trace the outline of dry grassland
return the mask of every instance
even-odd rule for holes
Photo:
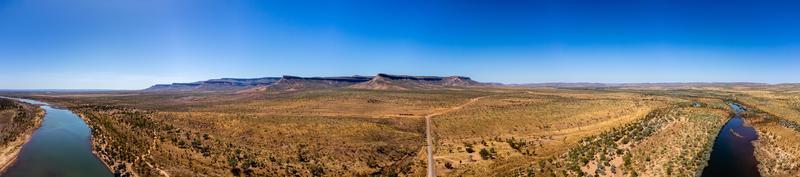
[[[122,174],[128,173],[143,176],[156,176],[163,172],[173,176],[285,176],[289,175],[312,176],[320,175],[333,176],[388,175],[400,174],[414,176],[424,175],[424,140],[424,115],[448,109],[472,98],[496,93],[481,90],[447,91],[381,91],[342,89],[333,89],[261,95],[198,95],[194,94],[176,95],[148,95],[94,96],[88,95],[52,96],[39,95],[35,97],[68,107],[89,121],[93,129],[95,148],[105,162]]]
[[[680,97],[641,94],[637,93],[613,91],[569,90],[531,90],[521,93],[505,94],[488,97],[458,111],[434,118],[436,135],[438,143],[436,153],[438,172],[443,175],[462,176],[492,176],[535,175],[539,176],[562,175],[596,174],[597,165],[585,163],[578,165],[570,172],[565,162],[568,151],[583,151],[582,147],[600,146],[590,139],[616,134],[617,138],[629,137],[630,131],[621,131],[627,128],[631,130],[637,127],[650,126],[651,122],[641,123],[650,116],[661,114],[653,112],[671,112],[671,117],[650,118],[663,122],[665,128],[653,127],[648,134],[652,134],[655,139],[642,138],[619,145],[627,147],[618,150],[640,150],[634,144],[662,141],[667,140],[681,146],[699,146],[690,153],[704,152],[708,150],[719,129],[728,116],[726,105],[717,99],[692,98],[696,102],[703,103],[703,108],[692,108],[690,100]],[[608,164],[612,160],[621,160],[622,153],[616,158],[611,158],[611,154],[605,154],[601,161]],[[690,170],[696,171],[704,166],[699,164]],[[624,174],[624,169],[614,169],[617,174]],[[613,174],[608,167],[602,174]],[[649,152],[637,152],[643,156],[650,156]],[[693,161],[699,161],[708,157],[698,157]],[[691,152],[677,152],[676,156]],[[654,171],[643,168],[641,171]],[[488,153],[481,153],[485,148]]]

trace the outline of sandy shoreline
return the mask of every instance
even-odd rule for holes
[[[9,145],[1,150],[0,153],[0,174],[4,173],[6,169],[12,165],[16,160],[21,150],[21,147],[30,140],[31,136],[32,135],[25,135],[24,139],[19,140],[9,143]]]
[[[39,128],[43,120],[45,113],[43,109],[39,108],[38,107],[39,111],[34,119],[37,119],[33,128],[25,133],[23,138],[19,138],[15,141],[11,142],[0,150],[0,174],[3,174],[11,166],[15,163],[18,156],[24,144],[28,142],[32,137],[33,133]]]

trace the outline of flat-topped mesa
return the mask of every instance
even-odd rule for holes
[[[247,79],[235,78],[228,78],[214,79],[189,83],[158,84],[143,90],[147,92],[176,92],[199,91],[237,91],[237,93],[254,93],[264,91],[290,91],[345,87],[363,89],[392,90],[427,89],[445,89],[478,86],[484,86],[489,84],[473,81],[469,77],[457,76],[440,77],[436,76],[421,76],[393,75],[380,73],[375,76],[351,76],[329,77],[303,77],[286,75],[281,77],[268,77]]]
[[[281,81],[296,80],[315,81],[319,81],[340,82],[353,82],[357,83],[364,82],[368,81],[374,77],[368,76],[357,76],[359,75],[352,76],[330,77],[302,77],[285,75],[277,82],[280,83]]]
[[[209,84],[215,83],[220,84],[238,85],[243,86],[265,85],[271,84],[275,82],[281,78],[275,77],[263,77],[261,78],[230,78],[212,79],[204,82],[204,83]]]
[[[397,75],[393,75],[380,73],[370,81],[351,86],[351,88],[384,90],[399,90],[422,89],[441,89],[459,87],[464,87],[481,86],[485,84],[474,81],[468,77],[460,76],[450,76],[446,77],[430,76],[419,76]]]
[[[472,86],[476,86],[487,85],[482,83],[475,81],[468,77],[460,76],[452,76],[448,77],[445,77],[442,84],[446,86],[466,87]]]
[[[444,79],[443,77],[431,76],[419,76],[399,75],[393,75],[381,73],[380,73],[375,77],[383,79],[396,80],[407,80],[426,81],[440,81]],[[460,76],[450,76],[453,77],[462,77]]]
[[[374,77],[366,76],[353,76],[331,77],[308,77],[288,76],[284,76],[279,80],[273,84],[266,86],[262,88],[258,88],[255,90],[270,90],[287,91],[291,91],[313,89],[317,89],[339,87],[344,87],[368,81]]]
[[[189,83],[158,84],[142,90],[148,92],[166,92],[189,91],[210,91],[233,90],[237,90],[246,89],[259,86],[272,84],[282,78],[276,77],[264,77],[262,78],[229,78],[213,79],[205,81],[201,81]]]
[[[143,90],[144,91],[152,92],[165,91],[189,91],[197,89],[197,87],[201,84],[197,83],[175,83],[171,84],[159,84],[155,85]]]

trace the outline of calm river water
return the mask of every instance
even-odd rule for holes
[[[749,126],[745,126],[744,121],[739,115],[746,110],[737,104],[731,104],[731,107],[735,110],[736,114],[724,125],[715,141],[708,166],[703,170],[702,177],[760,177],[757,166],[758,163],[754,155],[754,148],[751,142],[759,138],[755,129]]]
[[[22,99],[17,99],[30,103],[40,105],[47,112],[40,127],[35,131],[28,143],[24,144],[16,161],[5,173],[0,176],[5,177],[111,177],[113,175],[100,161],[91,151],[90,136],[90,129],[79,117],[68,110],[62,109],[57,109],[49,106],[45,103],[32,100]]]

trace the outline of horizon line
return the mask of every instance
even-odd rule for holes
[[[502,84],[498,86],[522,87],[534,85],[559,84],[601,84],[608,85],[604,87],[623,87],[626,85],[649,84],[739,84],[762,85],[774,86],[777,85],[785,85],[800,84],[800,82],[771,83],[765,82],[734,81],[730,82],[722,82],[714,81],[712,82],[702,81],[696,82],[542,82],[520,83],[483,82],[481,83],[493,83]],[[107,91],[139,91],[147,88],[135,89],[117,89],[95,88],[18,88],[12,89],[0,88],[0,92],[19,91],[49,92],[87,92],[100,91],[98,92]],[[580,87],[585,87],[590,88],[594,86],[577,86]],[[539,86],[542,87],[554,87],[552,86]],[[245,78],[235,78],[238,79],[247,79]]]

